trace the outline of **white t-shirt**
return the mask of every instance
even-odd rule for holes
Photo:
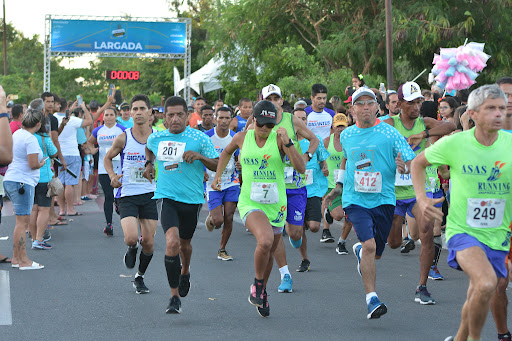
[[[330,132],[333,120],[333,116],[328,112],[325,109],[321,112],[316,112],[312,110],[307,117],[307,126],[314,134],[319,136],[323,139],[330,136]]]
[[[94,129],[92,134],[97,140],[99,148],[98,174],[107,174],[104,165],[103,161],[107,151],[111,148],[116,137],[122,133],[126,129],[121,125],[117,123],[111,128],[109,128],[105,125],[100,126]],[[112,160],[114,171],[117,175],[120,169],[120,154]]]
[[[9,166],[3,180],[24,183],[35,187],[39,181],[40,173],[40,169],[31,169],[28,162],[28,155],[33,154],[38,154],[38,161],[40,162],[43,157],[43,152],[39,145],[37,138],[25,129],[18,129],[13,135],[13,161]]]
[[[82,127],[83,120],[74,116],[70,115],[69,121],[64,128],[58,138],[61,149],[63,156],[80,156],[80,153],[78,149],[77,133],[77,129]],[[60,113],[53,114],[57,119],[60,127],[65,114]]]

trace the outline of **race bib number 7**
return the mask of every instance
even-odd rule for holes
[[[506,199],[495,199],[467,198],[467,219],[466,221],[467,225],[473,228],[493,228],[501,226],[503,222],[504,215],[506,204]]]
[[[381,193],[382,187],[382,174],[379,172],[372,172],[356,171],[354,177],[355,191],[359,192],[368,193]]]
[[[183,155],[186,147],[186,143],[181,142],[169,141],[161,141],[158,146],[157,157],[159,161],[170,162],[183,162]]]
[[[279,196],[278,187],[276,183],[261,183],[253,182],[251,185],[251,190],[250,199],[256,202],[263,204],[274,204],[279,202]]]

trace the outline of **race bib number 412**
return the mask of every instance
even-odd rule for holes
[[[368,193],[381,193],[382,187],[382,174],[379,172],[373,172],[355,171],[354,180],[355,187],[355,191],[359,192]]]
[[[159,161],[170,162],[183,162],[183,155],[186,147],[186,143],[182,142],[168,141],[161,141],[158,146],[157,157]]]

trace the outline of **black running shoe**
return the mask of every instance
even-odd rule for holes
[[[345,243],[343,243],[339,242],[336,249],[337,254],[341,255],[345,255],[349,253],[348,252],[346,248]]]
[[[142,294],[149,293],[149,289],[145,286],[143,279],[143,276],[136,276],[134,279],[133,283],[133,287],[136,289],[136,293],[138,294]]]
[[[124,263],[127,268],[131,269],[135,267],[136,262],[138,247],[136,246],[134,247],[128,247],[126,252],[124,256]]]
[[[166,313],[169,314],[176,314],[181,313],[181,302],[179,297],[177,296],[173,296],[170,300],[170,302],[166,310]]]
[[[45,242],[51,240],[51,235],[49,230],[47,229],[45,229],[45,231],[43,235],[43,241]]]
[[[261,306],[257,306],[257,310],[260,315],[261,316],[265,318],[269,316],[270,312],[268,300],[268,296],[266,290],[264,290],[262,294],[263,300],[263,302]]]
[[[186,297],[188,294],[190,287],[190,273],[186,275],[181,274],[179,280],[178,290],[180,297]]]
[[[112,224],[108,223],[104,229],[103,233],[104,232],[107,236],[113,236],[113,229]]]
[[[325,219],[328,224],[333,224],[333,220],[334,221],[332,216],[331,215],[329,210],[327,208],[325,215]]]
[[[401,253],[408,253],[413,250],[415,249],[415,244],[414,240],[410,239],[404,239],[402,242],[400,250]]]
[[[322,234],[322,238],[321,236],[320,242],[325,243],[332,243],[335,241],[331,234],[329,229],[323,229]]]
[[[298,272],[305,272],[309,271],[310,263],[310,261],[306,259],[303,259],[301,262],[301,263],[297,269],[295,270]]]

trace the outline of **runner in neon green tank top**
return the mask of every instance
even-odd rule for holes
[[[510,247],[511,233],[509,227],[512,215],[511,196],[512,170],[511,135],[501,130],[506,117],[507,97],[499,87],[493,84],[483,86],[471,92],[468,99],[468,113],[475,123],[476,128],[441,139],[414,160],[412,165],[413,179],[417,197],[417,203],[427,219],[442,219],[442,214],[433,207],[440,199],[428,199],[425,194],[425,168],[431,164],[445,164],[449,166],[452,186],[450,209],[447,220],[446,234],[449,253],[448,262],[450,266],[465,272],[470,282],[466,301],[461,314],[463,316],[455,340],[481,339],[481,332],[488,314],[490,302],[496,291],[497,283],[507,276],[505,260]]]
[[[277,110],[277,116],[276,121],[279,126],[285,128],[296,148],[306,163],[311,159],[319,144],[319,140],[307,127],[301,120],[289,113],[284,113],[282,109],[283,101],[280,88],[276,85],[270,84],[262,89],[262,95],[263,99],[272,102]],[[287,203],[286,231],[289,236],[290,242],[294,248],[299,248],[302,243],[302,236],[305,212],[307,200],[307,191],[300,172],[295,171],[291,177],[291,182],[286,185]],[[275,254],[276,262],[279,266],[281,277],[281,284],[278,289],[278,292],[292,292],[292,282],[291,275],[288,269],[284,244],[281,242]],[[308,149],[303,155],[297,139],[297,135],[301,135],[310,142]],[[253,123],[250,118],[247,123],[248,128]]]
[[[221,176],[233,153],[239,148],[241,149],[240,161],[242,166],[243,181],[238,206],[241,217],[246,227],[256,237],[257,243],[255,254],[255,278],[249,298],[250,303],[256,306],[260,315],[267,318],[269,314],[269,307],[267,299],[266,284],[272,268],[274,252],[281,239],[287,207],[287,201],[284,183],[284,164],[281,158],[288,156],[292,165],[301,173],[305,173],[305,162],[291,142],[286,129],[280,129],[276,132],[272,131],[276,121],[277,111],[274,105],[268,101],[260,101],[254,108],[253,115],[255,119],[255,129],[236,134],[221,155],[215,177],[212,184],[213,189],[220,190]]]
[[[415,193],[411,189],[396,190],[397,199],[391,231],[388,238],[388,245],[394,249],[400,247],[402,243],[402,225],[406,212],[412,217],[416,217],[417,230],[410,224],[411,234],[415,239],[419,235],[422,245],[420,253],[420,277],[414,300],[424,305],[435,304],[435,300],[430,295],[427,290],[426,284],[428,276],[434,257],[433,228],[433,223],[423,218],[415,199]],[[398,105],[402,113],[384,121],[393,126],[405,137],[413,150],[425,148],[425,140],[431,136],[443,136],[449,134],[457,128],[453,123],[445,121],[438,121],[428,117],[420,118],[420,109],[424,98],[421,94],[421,88],[415,82],[406,82],[400,86],[397,92],[399,100]],[[406,240],[401,251],[411,250],[414,244],[413,240]],[[399,199],[399,195],[403,194],[405,199]]]

